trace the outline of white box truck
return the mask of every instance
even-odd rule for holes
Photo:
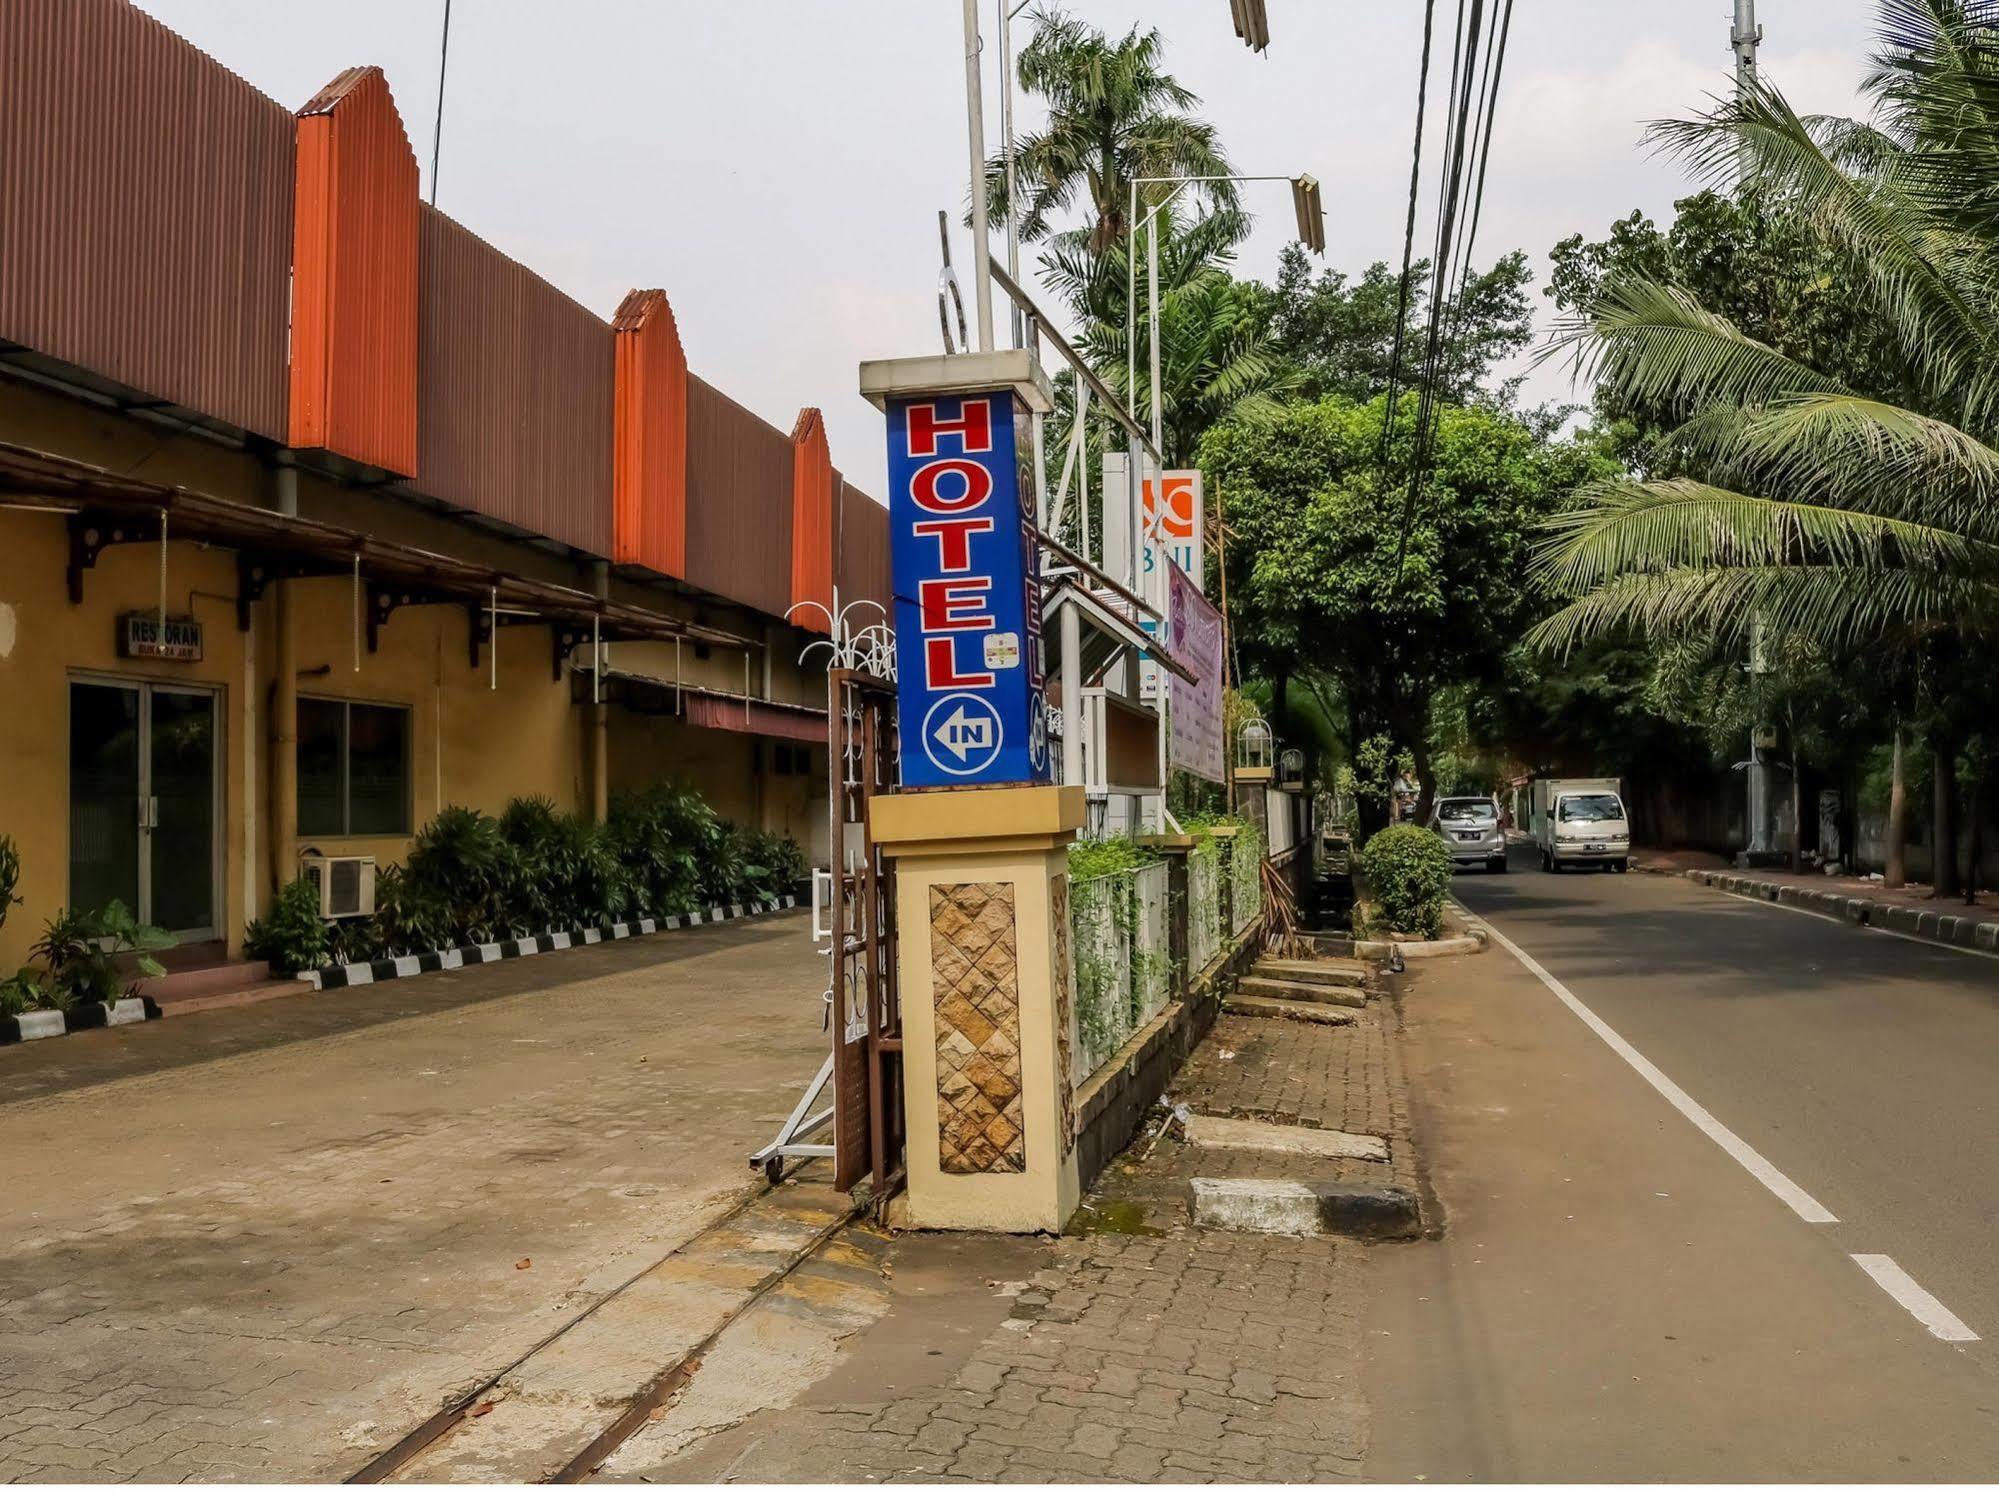
[[[1627,870],[1630,850],[1629,824],[1618,778],[1537,778],[1532,784],[1530,834],[1541,855],[1543,869],[1552,872],[1584,866],[1605,867],[1621,872]]]

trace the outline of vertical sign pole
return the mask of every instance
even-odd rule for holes
[[[962,0],[967,98],[967,121],[971,175],[972,228],[974,243],[975,295],[981,352],[992,352],[994,341],[987,184],[985,163],[981,63],[982,44],[978,17],[978,0]]]

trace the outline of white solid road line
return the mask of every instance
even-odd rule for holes
[[[1547,970],[1484,917],[1478,917],[1490,935],[1536,977],[1677,1110],[1808,1223],[1827,1224],[1839,1222],[1833,1214],[1711,1114],[1617,1033]]]
[[[1878,1254],[1852,1254],[1852,1259],[1883,1289],[1939,1339],[1954,1342],[1979,1342],[1981,1338],[1917,1283],[1889,1256]]]

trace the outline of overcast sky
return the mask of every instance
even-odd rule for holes
[[[959,5],[942,0],[454,0],[438,206],[605,317],[630,286],[663,286],[673,304],[692,367],[786,431],[803,404],[824,409],[836,464],[879,497],[884,469],[880,420],[854,393],[859,360],[935,351],[936,210],[963,211],[968,173]],[[1661,217],[1688,187],[1674,166],[1638,149],[1644,120],[1692,110],[1728,82],[1731,0],[1517,0],[1477,261],[1520,245],[1542,277],[1551,245],[1578,229],[1595,236],[1634,206]],[[1110,30],[1145,21],[1164,32],[1170,69],[1197,93],[1241,171],[1318,175],[1328,213],[1328,263],[1352,271],[1399,256],[1422,7],[1419,0],[1268,0],[1273,45],[1259,58],[1235,41],[1225,0],[1070,0],[1070,9]],[[144,9],[292,108],[345,66],[375,62],[385,69],[428,182],[443,0],[141,0]],[[1765,68],[1803,109],[1851,112],[1871,41],[1873,0],[1761,0]],[[1262,219],[1241,260],[1243,274],[1269,276],[1292,223],[1285,187],[1250,188]],[[988,19],[988,129],[997,141],[996,44]],[[1543,370],[1526,399],[1567,398],[1567,380]],[[967,235],[957,230],[956,260],[967,263]]]

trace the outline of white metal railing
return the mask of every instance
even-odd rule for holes
[[[1235,929],[1239,932],[1260,916],[1262,900],[1262,850],[1254,826],[1244,826],[1231,841],[1229,877],[1231,889],[1231,908]]]
[[[1266,824],[1269,842],[1268,855],[1275,859],[1290,851],[1296,845],[1299,804],[1301,800],[1292,792],[1271,788],[1265,791]]]
[[[1188,966],[1190,978],[1202,973],[1220,950],[1223,937],[1223,924],[1221,908],[1221,869],[1219,844],[1198,844],[1188,855]]]
[[[1134,1028],[1144,1025],[1166,1007],[1172,997],[1174,978],[1171,948],[1170,890],[1168,865],[1162,860],[1139,868],[1134,874],[1135,924],[1134,950],[1139,959],[1133,972]]]
[[[1173,980],[1168,869],[1163,860],[1072,883],[1070,905],[1073,1009],[1072,1034],[1076,1077],[1087,1078],[1105,1063],[1137,1029],[1158,1014],[1171,999]]]

